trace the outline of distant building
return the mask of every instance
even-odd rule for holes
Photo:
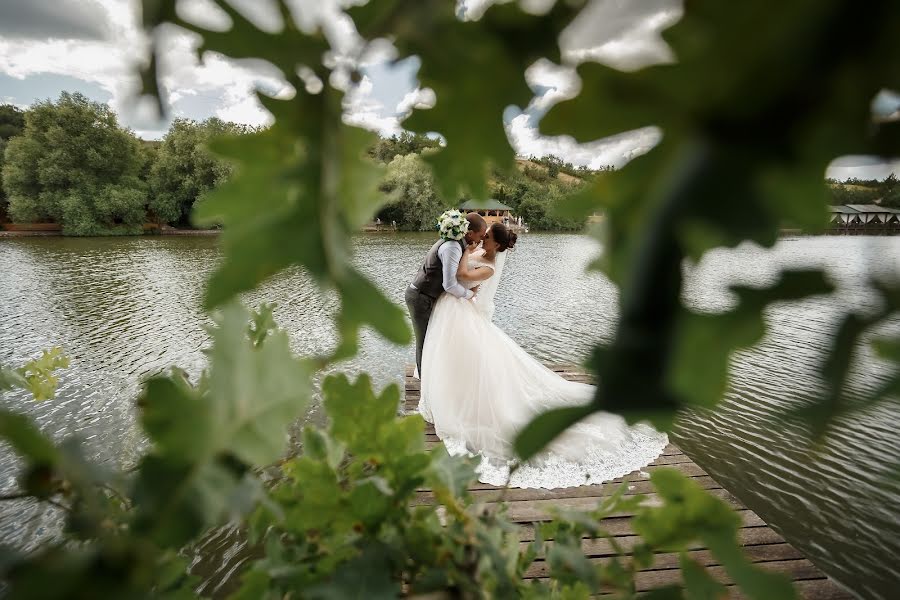
[[[485,200],[468,200],[460,205],[459,209],[464,212],[476,212],[482,216],[489,225],[498,222],[506,224],[513,223],[512,212],[513,208],[493,199]]]
[[[863,205],[859,204],[829,206],[831,227],[833,231],[839,233],[864,234],[885,234],[900,233],[900,209],[885,207],[874,204]]]

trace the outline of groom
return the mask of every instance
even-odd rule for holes
[[[463,240],[440,240],[434,244],[426,256],[423,265],[406,291],[405,298],[412,321],[416,339],[416,363],[420,379],[422,371],[421,361],[424,341],[429,320],[436,302],[442,293],[447,292],[457,297],[469,299],[474,296],[474,290],[468,290],[457,281],[457,272],[466,244],[475,244],[483,240],[487,231],[486,221],[477,213],[472,212],[465,215],[469,226]]]

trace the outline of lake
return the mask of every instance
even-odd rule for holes
[[[834,578],[864,598],[894,598],[900,579],[900,403],[897,399],[840,421],[824,445],[811,448],[797,428],[774,417],[785,407],[811,400],[822,386],[816,371],[839,316],[849,310],[866,310],[874,305],[865,283],[869,275],[900,275],[900,237],[801,237],[781,240],[772,251],[748,245],[709,254],[699,265],[687,266],[686,302],[698,310],[718,311],[733,305],[728,284],[765,285],[784,267],[825,266],[839,289],[835,296],[773,306],[765,313],[771,329],[760,347],[739,354],[732,360],[732,384],[723,407],[715,413],[686,415],[672,438],[700,465]],[[220,259],[215,237],[169,237],[135,238],[0,238],[0,364],[13,367],[57,344],[72,358],[71,367],[61,373],[58,398],[38,405],[19,392],[3,396],[4,405],[27,413],[58,440],[73,433],[82,436],[93,459],[130,465],[146,445],[135,425],[134,403],[141,379],[175,364],[196,375],[203,368],[207,318],[200,308],[204,280]],[[611,339],[617,317],[617,290],[600,273],[587,273],[584,268],[599,251],[598,243],[581,234],[524,234],[509,259],[497,297],[495,322],[538,359],[551,363],[582,362],[594,343]],[[263,301],[277,302],[276,317],[298,353],[322,353],[333,347],[334,331],[329,317],[338,307],[332,294],[321,294],[300,269],[281,275],[244,299],[251,306]],[[430,234],[368,234],[353,238],[357,265],[397,303],[433,240]],[[359,355],[337,367],[353,375],[366,369],[379,387],[402,380],[405,365],[413,361],[412,347],[396,347],[364,330]],[[59,515],[33,504],[5,502],[0,508],[1,540],[28,548],[54,535]],[[198,570],[210,575],[210,592],[246,558],[228,532],[209,540],[196,558]],[[889,374],[886,367],[864,351],[853,372],[853,384],[862,388],[876,386]],[[15,459],[7,448],[0,450],[1,493],[15,489]],[[305,419],[321,424],[322,413],[314,407]],[[898,321],[885,329],[900,330]]]

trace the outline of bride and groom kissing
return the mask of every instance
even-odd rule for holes
[[[595,395],[595,386],[565,380],[529,354],[493,323],[494,299],[509,251],[516,246],[517,235],[500,222],[489,226],[479,214],[450,210],[442,214],[438,222],[440,238],[431,248],[405,295],[416,338],[416,366],[422,386],[418,411],[431,424],[449,452],[480,457],[479,479],[486,483],[519,487],[559,488],[598,483],[625,475],[652,462],[669,442],[665,435],[644,424],[628,426],[620,416],[596,412],[557,437],[541,455],[519,465],[512,445],[518,432],[539,414],[550,409],[589,403]]]

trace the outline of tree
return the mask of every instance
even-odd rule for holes
[[[402,156],[413,153],[418,154],[429,148],[436,148],[440,145],[438,141],[425,135],[416,133],[412,133],[404,131],[399,136],[395,135],[389,138],[381,138],[371,147],[367,150],[368,155],[377,160],[384,163],[389,163],[398,155]]]
[[[231,173],[230,165],[210,152],[207,146],[210,139],[215,136],[240,134],[248,131],[245,127],[215,118],[211,118],[200,123],[187,119],[176,119],[157,150],[148,174],[150,190],[149,207],[158,222],[185,226],[190,224],[190,217],[194,204],[206,193],[225,181]]]
[[[2,172],[3,168],[5,152],[9,139],[21,133],[25,126],[24,112],[16,106],[9,104],[0,105],[0,220],[4,220],[6,214],[7,204],[7,198],[3,188]]]
[[[430,170],[417,154],[396,155],[388,166],[388,173],[380,189],[390,194],[393,200],[378,214],[384,222],[396,221],[400,229],[412,231],[424,231],[434,229],[437,218],[446,207],[438,200]]]
[[[8,143],[3,171],[4,188],[9,198],[9,214],[16,222],[50,221],[60,223],[65,233],[75,235],[92,235],[104,233],[128,233],[138,231],[145,216],[146,186],[138,177],[141,165],[139,142],[133,133],[120,127],[114,114],[108,106],[91,101],[79,93],[71,94],[63,92],[57,102],[47,101],[36,104],[26,113],[24,131]]]

